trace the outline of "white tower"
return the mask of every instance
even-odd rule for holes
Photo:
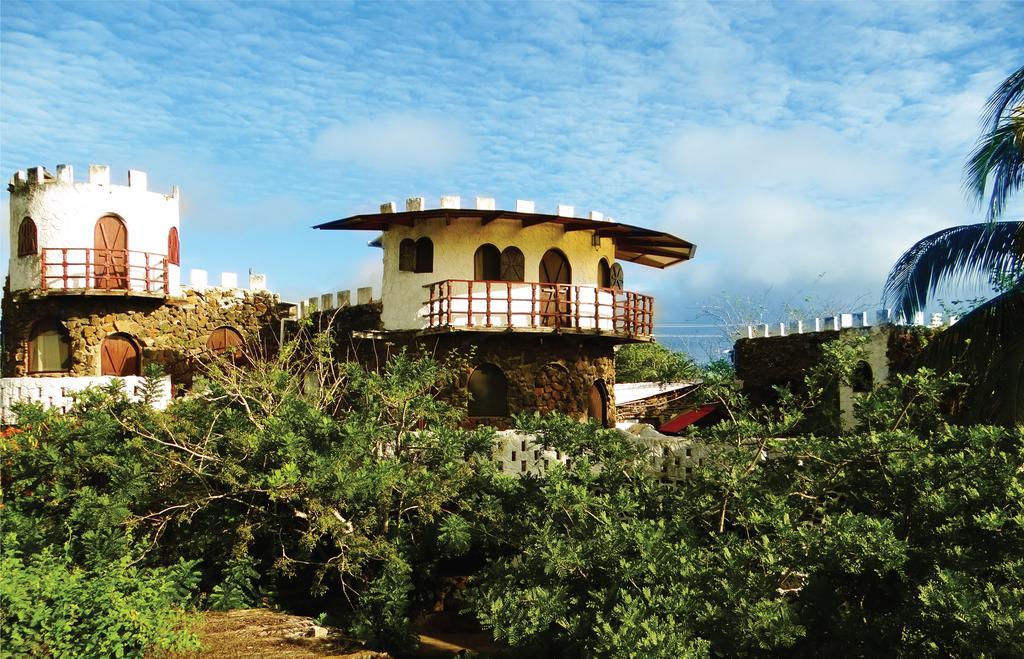
[[[17,172],[10,182],[10,237],[9,284],[11,292],[36,291],[42,294],[85,293],[163,297],[180,295],[179,191],[176,185],[169,195],[147,191],[147,175],[142,171],[128,170],[128,186],[110,185],[110,171],[107,165],[89,165],[89,182],[75,183],[72,166],[58,164],[55,176],[40,166]]]

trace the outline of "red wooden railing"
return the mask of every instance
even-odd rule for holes
[[[41,286],[42,291],[55,290],[100,290],[155,293],[169,294],[168,262],[165,255],[120,249],[56,248],[42,248],[41,253]]]
[[[425,285],[430,296],[424,303],[427,328],[513,328],[604,332],[635,337],[650,337],[653,333],[653,297],[610,288],[548,283],[469,280],[451,279]]]

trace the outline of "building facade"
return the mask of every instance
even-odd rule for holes
[[[654,299],[625,289],[621,260],[663,269],[694,257],[695,245],[672,235],[613,221],[598,213],[576,218],[573,207],[559,206],[555,214],[537,213],[532,202],[517,201],[515,210],[499,210],[491,198],[477,198],[474,208],[463,208],[459,197],[442,197],[437,208],[428,208],[424,198],[410,198],[400,213],[394,203],[383,204],[378,213],[354,216],[319,225],[317,229],[378,231],[381,235],[370,244],[382,249],[383,271],[380,299],[373,302],[380,313],[370,332],[360,329],[360,338],[392,345],[416,345],[434,354],[458,353],[470,357],[472,365],[455,397],[473,421],[507,426],[511,414],[557,410],[578,418],[592,417],[607,425],[615,424],[614,353],[616,345],[653,339]],[[307,308],[326,307],[320,298],[313,298]],[[370,302],[365,295],[357,301]]]

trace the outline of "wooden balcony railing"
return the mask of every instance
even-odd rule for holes
[[[445,280],[426,285],[429,295],[424,312],[428,329],[451,328],[499,328],[572,331],[606,333],[648,339],[653,333],[653,297],[615,289],[565,284],[497,281]]]
[[[119,291],[164,294],[169,294],[168,262],[165,255],[119,249],[55,248],[43,248],[41,252],[41,278],[40,287],[42,291],[77,290]]]

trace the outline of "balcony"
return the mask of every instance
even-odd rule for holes
[[[519,330],[537,332],[570,332],[614,335],[649,341],[653,332],[653,298],[642,294],[606,288],[565,284],[499,281],[445,280],[426,285],[429,296],[425,304],[426,331],[457,330]]]
[[[73,292],[118,295],[139,295],[164,296],[169,294],[169,266],[165,255],[120,249],[45,248],[41,250],[41,271],[40,290],[45,293]]]

